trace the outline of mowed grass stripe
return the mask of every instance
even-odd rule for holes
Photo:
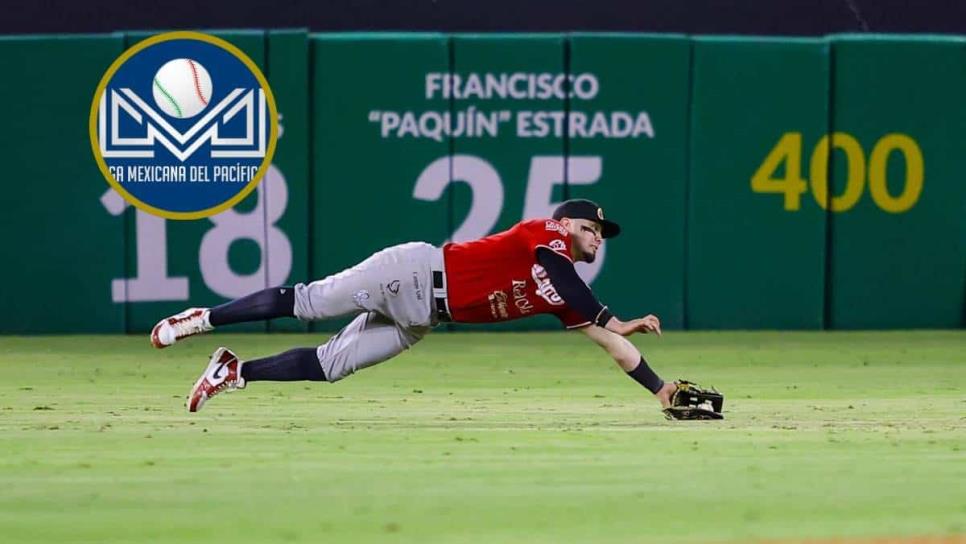
[[[271,542],[730,542],[800,539],[949,538],[966,533],[966,453],[966,335],[960,331],[825,333],[671,333],[660,339],[639,336],[635,341],[665,378],[683,377],[720,387],[727,395],[725,422],[697,423],[665,422],[651,396],[621,373],[603,353],[576,334],[434,334],[401,357],[334,384],[251,384],[249,389],[214,399],[199,415],[183,412],[183,397],[216,346],[227,345],[249,358],[322,341],[320,335],[208,335],[162,351],[152,350],[142,336],[0,337],[0,536],[12,542]]]

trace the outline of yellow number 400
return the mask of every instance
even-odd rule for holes
[[[858,141],[848,133],[836,132],[830,135],[826,134],[816,143],[811,156],[809,167],[812,195],[820,207],[842,213],[852,208],[861,197],[866,179],[866,163],[864,153]],[[870,194],[879,208],[889,213],[903,213],[914,206],[923,192],[924,166],[921,149],[910,136],[892,132],[878,140],[874,146],[868,164],[868,178]],[[784,133],[751,178],[751,188],[754,192],[783,194],[785,211],[795,211],[801,209],[801,195],[809,189],[801,174],[802,134],[797,132]],[[842,193],[829,198],[828,179],[828,164],[830,153],[835,148],[842,150],[846,156],[847,174],[845,187]],[[888,158],[894,150],[902,152],[905,162],[905,183],[902,193],[896,197],[889,193],[886,175]],[[784,176],[775,178],[776,171],[784,162]]]

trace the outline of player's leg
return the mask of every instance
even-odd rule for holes
[[[374,311],[389,317],[406,327],[429,325],[432,317],[430,297],[432,264],[435,256],[442,262],[441,250],[424,243],[406,243],[381,250],[355,266],[321,280],[295,285],[295,315],[304,320],[322,320],[353,313]]]
[[[229,324],[272,319],[282,317],[295,317],[295,289],[289,285],[261,290],[241,298],[233,300],[213,308],[191,308],[162,320],[156,324],[151,333],[151,343],[159,349],[169,346],[186,337],[210,331],[215,327]]]
[[[306,284],[266,289],[211,309],[193,308],[162,320],[152,329],[151,340],[154,347],[163,348],[192,335],[207,332],[220,325],[285,317],[296,317],[303,320],[320,320],[372,311],[388,315],[406,327],[429,325],[432,319],[429,292],[431,285],[431,264],[442,259],[440,250],[424,243],[410,243],[396,246],[378,252],[355,266],[323,279]]]
[[[251,361],[243,362],[229,349],[222,347],[217,349],[210,359],[207,367],[191,389],[186,402],[189,411],[194,412],[199,410],[207,400],[222,392],[245,388],[248,381],[270,380],[277,381],[291,381],[302,380],[323,381],[325,377],[318,359],[315,348],[298,348],[276,355]]]
[[[403,327],[376,312],[368,312],[360,315],[327,342],[317,348],[299,348],[269,357],[243,362],[233,353],[225,348],[219,348],[212,357],[205,371],[191,390],[187,402],[188,409],[193,412],[199,410],[207,400],[222,392],[245,388],[248,382],[261,381],[337,381],[357,371],[389,359],[410,347],[424,337],[431,327]]]
[[[326,381],[333,382],[340,380],[358,371],[390,359],[418,342],[432,329],[428,326],[405,327],[376,312],[367,312],[358,316],[344,328],[317,349],[318,359],[324,372]]]

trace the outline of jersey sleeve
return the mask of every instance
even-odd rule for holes
[[[538,248],[544,247],[564,257],[572,263],[571,250],[572,240],[570,234],[562,224],[552,219],[547,219],[543,220],[534,220],[527,223],[526,227],[528,248],[531,254],[535,256]]]
[[[559,295],[565,302],[568,308],[575,311],[587,321],[599,324],[607,322],[612,316],[605,305],[599,302],[585,282],[580,278],[571,262],[565,259],[560,255],[545,248],[537,248],[537,261],[543,267],[546,274]]]
[[[567,329],[575,329],[584,327],[593,324],[589,321],[578,312],[568,306],[563,309],[555,315]]]

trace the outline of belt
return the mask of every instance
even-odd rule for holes
[[[439,322],[451,322],[452,318],[448,308],[447,297],[447,292],[445,274],[442,270],[433,270],[432,275],[434,304],[436,317]]]

